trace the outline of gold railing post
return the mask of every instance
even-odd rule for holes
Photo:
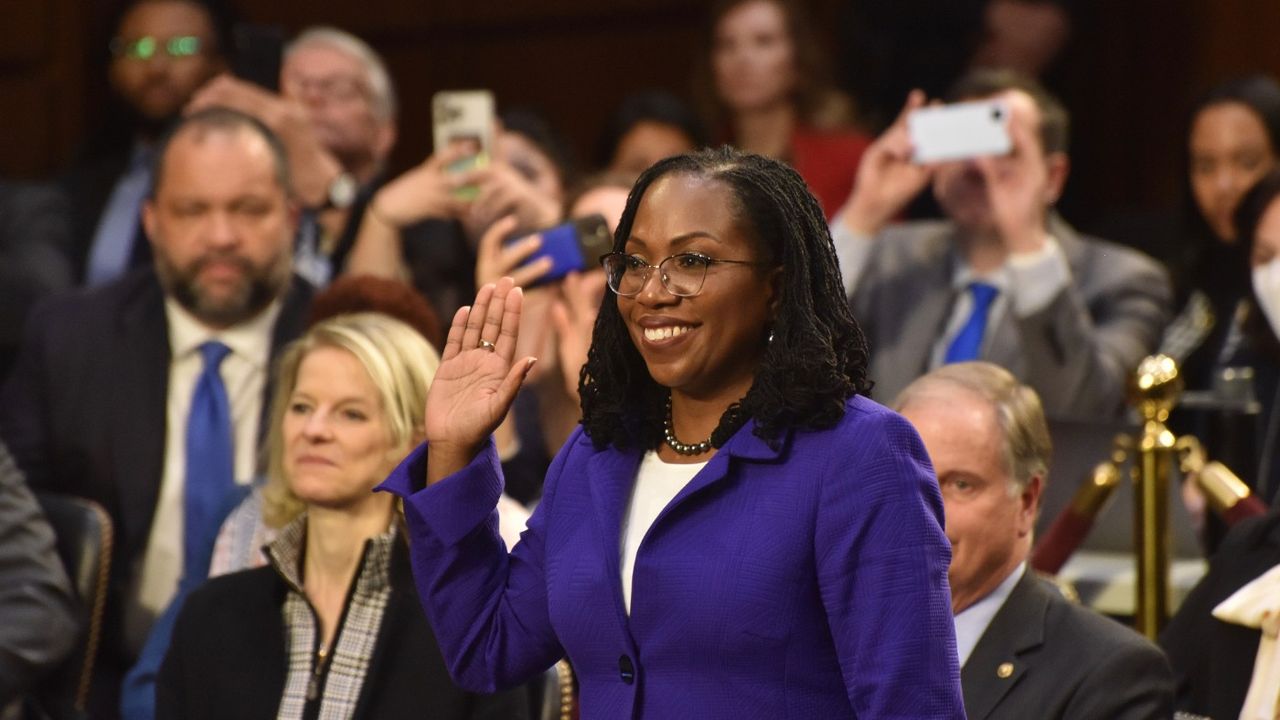
[[[1175,454],[1176,438],[1165,425],[1182,389],[1182,383],[1175,360],[1163,355],[1147,357],[1140,365],[1134,379],[1133,394],[1134,403],[1144,421],[1142,433],[1138,441],[1138,462],[1135,468],[1135,486],[1134,527],[1137,568],[1137,593],[1135,611],[1135,629],[1154,641],[1168,616],[1169,596],[1170,537],[1168,522],[1168,494]]]

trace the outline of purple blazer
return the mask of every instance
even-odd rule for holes
[[[561,450],[547,474],[543,498],[520,541],[509,555],[498,534],[495,506],[504,481],[492,444],[465,469],[424,490],[426,448],[417,448],[380,487],[403,497],[419,594],[454,679],[466,689],[487,692],[521,683],[567,654],[579,678],[583,718],[964,718],[947,574],[951,551],[942,529],[941,496],[921,441],[906,420],[865,398],[854,397],[838,425],[823,431],[789,431],[775,450],[752,434],[752,422],[740,429],[659,515],[636,553],[630,617],[624,611],[620,579],[621,527],[642,453],[595,448],[579,428]]]

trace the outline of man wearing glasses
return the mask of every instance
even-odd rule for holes
[[[296,199],[304,210],[295,259],[297,272],[321,287],[338,273],[353,243],[370,194],[377,183],[396,139],[396,99],[393,84],[381,57],[365,42],[347,32],[327,27],[307,28],[283,50],[278,96],[230,75],[219,76],[195,94],[186,111],[193,112],[215,106],[229,107],[259,118],[280,136],[288,152]]]
[[[224,69],[224,21],[211,6],[197,0],[136,0],[126,3],[106,50],[110,51],[109,80],[125,123],[102,122],[103,131],[89,142],[83,158],[59,182],[70,201],[76,270],[82,283],[93,286],[108,282],[131,269],[150,264],[149,244],[142,240],[140,209],[151,184],[150,170],[154,142],[175,119],[198,88]]]

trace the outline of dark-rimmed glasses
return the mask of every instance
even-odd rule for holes
[[[630,297],[638,295],[643,289],[654,269],[659,270],[659,276],[663,285],[670,294],[680,297],[690,297],[698,294],[702,289],[708,269],[711,265],[726,264],[758,266],[767,264],[753,261],[717,259],[693,252],[684,252],[667,257],[656,265],[651,265],[640,256],[619,252],[612,252],[601,256],[600,262],[605,272],[609,288],[619,296]]]

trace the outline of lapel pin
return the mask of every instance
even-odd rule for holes
[[[997,676],[1002,679],[1007,679],[1013,674],[1014,668],[1013,663],[1006,662],[999,665],[996,672]]]

